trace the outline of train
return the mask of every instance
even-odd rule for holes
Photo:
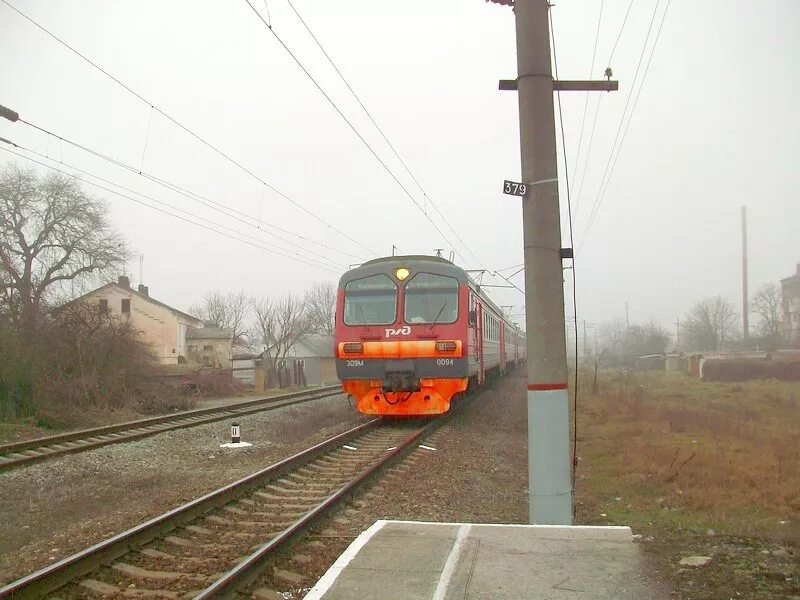
[[[358,412],[370,415],[405,416],[441,415],[449,411],[453,399],[465,391],[481,385],[493,374],[501,374],[525,360],[525,334],[488,297],[466,271],[444,258],[434,256],[413,255],[387,257],[371,260],[347,271],[340,279],[337,291],[335,326],[335,352],[336,370],[344,392],[354,399]]]

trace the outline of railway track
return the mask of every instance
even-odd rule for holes
[[[233,483],[0,588],[0,598],[41,598],[57,592],[58,598],[92,596],[154,598],[206,598],[230,597],[254,581],[271,556],[289,540],[307,528],[355,489],[400,455],[417,447],[417,442],[441,423],[443,419],[426,423],[390,422],[374,419]]]
[[[167,431],[184,428],[320,399],[342,393],[340,385],[335,385],[272,397],[242,402],[232,405],[186,411],[107,426],[81,430],[57,435],[17,442],[0,446],[0,472],[60,455],[79,452],[97,447],[139,439]]]

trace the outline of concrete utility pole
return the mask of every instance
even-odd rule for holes
[[[749,323],[748,314],[749,310],[748,303],[748,280],[747,257],[747,233],[746,210],[746,206],[741,206],[741,213],[742,243],[742,298],[743,338],[746,342],[749,337]]]
[[[513,4],[516,24],[518,75],[516,80],[500,81],[500,90],[517,90],[519,95],[521,166],[522,182],[528,187],[522,198],[525,277],[528,382],[529,516],[530,523],[564,525],[572,523],[572,493],[570,471],[569,405],[563,298],[562,256],[571,256],[572,248],[562,253],[553,94],[554,90],[617,90],[617,82],[553,81],[551,67],[548,0],[516,0]],[[509,4],[509,0],[491,0],[499,4]]]

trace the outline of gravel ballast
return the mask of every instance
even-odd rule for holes
[[[63,456],[0,474],[0,577],[0,583],[13,580],[253,472],[367,420],[350,406],[346,396],[339,395],[305,404],[239,417],[243,440],[252,443],[253,447],[238,449],[219,448],[230,439],[230,423],[224,421],[163,433],[134,442],[111,445],[76,454]]]

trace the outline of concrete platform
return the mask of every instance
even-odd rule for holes
[[[660,594],[650,587],[642,572],[639,547],[634,544],[629,527],[609,527],[430,523],[380,520],[362,533],[339,558],[306,596],[306,600],[405,600],[430,599],[435,600],[606,599],[623,600],[661,598]]]

